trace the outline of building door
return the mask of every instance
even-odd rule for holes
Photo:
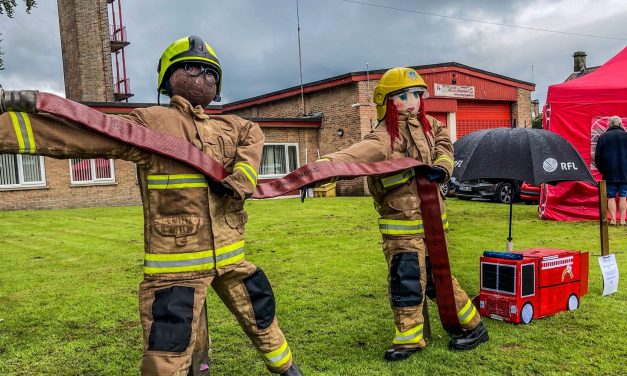
[[[457,104],[456,124],[457,132],[457,140],[467,134],[478,130],[494,128],[509,128],[511,125],[511,106],[510,102],[482,101],[465,101],[459,100]]]

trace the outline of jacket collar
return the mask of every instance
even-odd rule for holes
[[[171,107],[175,107],[183,112],[190,114],[196,118],[201,119],[208,119],[209,117],[204,111],[204,109],[200,106],[192,106],[190,102],[181,96],[176,95],[171,98],[170,105]]]

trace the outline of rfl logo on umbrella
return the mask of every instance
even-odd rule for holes
[[[562,171],[567,170],[578,170],[578,169],[575,164],[575,162],[563,162],[559,163],[556,159],[552,158],[549,158],[545,159],[542,166],[545,171],[550,173],[555,171],[558,167],[559,166]]]

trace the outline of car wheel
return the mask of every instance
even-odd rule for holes
[[[579,305],[579,300],[576,294],[574,294],[574,293],[570,295],[568,299],[567,308],[568,311],[572,311],[577,309]]]
[[[527,324],[531,323],[534,317],[534,310],[533,306],[530,302],[526,302],[522,307],[520,314],[520,318],[522,323]]]
[[[447,197],[450,191],[448,183],[443,183],[441,184],[440,185],[440,189],[443,196]]]
[[[513,199],[514,193],[514,188],[512,184],[513,183],[503,182],[498,185],[496,191],[496,201],[503,203],[509,204]]]

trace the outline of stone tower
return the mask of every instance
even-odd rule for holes
[[[113,81],[107,0],[57,0],[61,40],[65,88],[66,97],[72,100],[81,101],[114,102],[114,90]]]

